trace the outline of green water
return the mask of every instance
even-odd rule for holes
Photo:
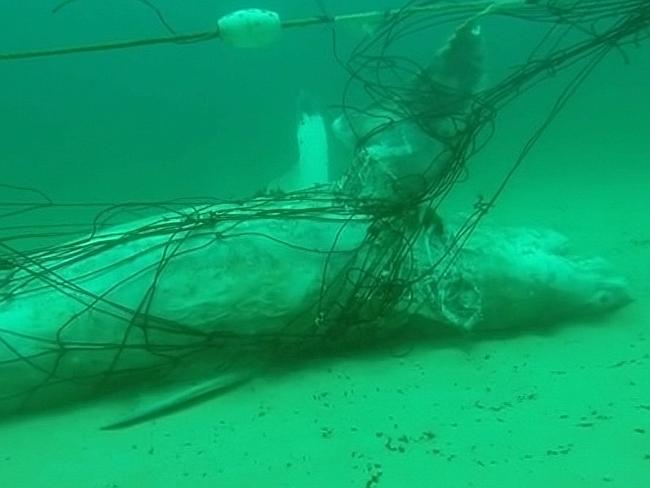
[[[650,46],[646,44],[625,50],[629,63],[615,50],[595,70],[537,144],[488,219],[502,225],[548,226],[568,235],[579,251],[607,258],[629,281],[636,302],[613,315],[554,329],[505,337],[465,338],[354,357],[336,358],[256,381],[224,397],[125,431],[101,432],[96,427],[134,407],[138,398],[106,401],[0,425],[0,486],[7,487],[379,487],[650,487],[650,255],[650,89]],[[0,64],[1,135],[0,183],[38,188],[57,201],[110,202],[171,199],[190,196],[239,197],[252,194],[286,171],[298,156],[295,139],[296,101],[302,89],[314,95],[325,107],[338,104],[347,77],[333,58],[331,31],[314,27],[285,33],[279,43],[259,50],[241,51],[217,43],[178,45]],[[29,0],[0,4],[0,52],[165,34],[150,9],[135,0],[80,0],[52,15],[53,1]],[[550,107],[567,78],[560,76],[514,102],[499,118],[496,137],[470,165],[470,175],[448,202],[449,212],[469,211],[477,195],[491,192]],[[539,32],[505,18],[485,24],[488,84],[522,61]],[[159,1],[155,2],[178,32],[211,28],[220,15],[251,4],[235,1]],[[278,10],[285,19],[321,13],[317,2],[268,1],[254,5]],[[396,2],[322,0],[329,13],[392,5]],[[359,37],[353,28],[338,33],[343,50]],[[3,188],[2,200],[17,199],[16,192]]]

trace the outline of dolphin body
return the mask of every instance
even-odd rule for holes
[[[364,222],[349,222],[343,230],[340,223],[300,220],[293,222],[284,219],[247,222],[238,228],[242,235],[224,243],[215,242],[213,230],[186,240],[177,255],[167,263],[146,316],[134,312],[147,294],[169,236],[151,235],[125,242],[73,263],[51,261],[49,275],[41,269],[38,280],[31,271],[15,270],[1,291],[7,296],[0,301],[0,408],[3,412],[21,410],[26,403],[42,409],[95,396],[106,379],[116,389],[132,377],[149,383],[176,353],[178,361],[193,364],[194,357],[183,352],[205,347],[197,362],[230,365],[216,374],[206,370],[193,376],[206,378],[190,385],[179,383],[167,397],[148,402],[106,428],[124,427],[176,411],[193,403],[240,387],[263,370],[246,368],[253,364],[231,347],[231,338],[242,338],[243,346],[252,345],[263,355],[266,341],[278,331],[299,336],[316,328],[318,315],[313,307],[322,295],[324,263],[337,277],[358,250],[367,229]],[[557,233],[528,229],[478,229],[460,252],[453,267],[442,276],[429,276],[418,282],[405,302],[381,323],[395,331],[407,330],[411,321],[462,332],[546,326],[591,315],[598,317],[631,303],[628,287],[602,260],[574,255]],[[446,247],[438,235],[426,233],[413,247],[414,259],[426,270]],[[84,245],[97,250],[107,237],[97,236]],[[16,296],[11,292],[18,285],[32,288]],[[107,236],[131,234],[109,230]],[[58,287],[46,282],[56,276]],[[339,242],[335,252],[331,253],[333,242]],[[96,295],[104,299],[93,305]]]

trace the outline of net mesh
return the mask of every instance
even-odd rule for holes
[[[650,18],[650,5],[643,0],[547,2],[443,4],[427,14],[417,9],[425,4],[411,2],[386,16],[378,28],[347,53],[341,52],[333,26],[334,54],[349,75],[341,103],[343,122],[353,129],[353,162],[338,184],[288,193],[272,193],[237,202],[209,199],[123,204],[59,204],[36,190],[4,186],[6,195],[20,194],[23,200],[0,202],[0,369],[4,379],[0,394],[3,409],[22,410],[65,399],[152,377],[163,378],[181,365],[208,359],[214,371],[224,371],[258,362],[362,342],[388,334],[401,333],[405,317],[420,313],[431,298],[430,290],[449,272],[459,251],[502,192],[539,137],[599,62],[611,52],[625,57],[625,49],[648,39]],[[441,205],[468,170],[467,164],[496,131],[496,115],[513,100],[563,71],[569,73],[560,92],[493,194],[473,203],[471,215],[453,232],[448,232],[439,216]],[[496,16],[515,22],[542,26],[538,40],[525,47],[524,62],[499,79],[486,83],[475,76],[484,51],[479,44],[481,22]],[[382,138],[394,141],[418,132],[418,163],[405,169],[378,155]],[[454,26],[447,43],[420,62],[405,48],[413,38],[438,38],[440,29]],[[440,66],[454,62],[454,48],[467,53],[467,42],[476,42],[465,62],[468,71],[459,80],[440,77]],[[51,218],[69,213],[94,214],[91,226]]]

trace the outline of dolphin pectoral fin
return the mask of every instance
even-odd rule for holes
[[[101,430],[116,430],[129,427],[164,416],[171,414],[212,398],[229,392],[247,383],[253,379],[253,374],[248,373],[236,373],[224,375],[209,379],[188,387],[172,395],[150,404],[142,406],[124,417],[101,427]]]

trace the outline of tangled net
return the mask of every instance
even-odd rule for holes
[[[383,116],[369,131],[355,133],[354,162],[338,185],[264,195],[238,202],[209,199],[114,205],[57,204],[40,193],[27,201],[0,203],[4,225],[0,239],[0,315],[10,308],[30,323],[48,315],[37,307],[41,294],[51,292],[51,307],[66,302],[66,316],[50,315],[56,326],[38,323],[26,330],[0,321],[0,370],[8,380],[0,391],[2,408],[23,410],[82,391],[87,395],[125,382],[165,376],[185,364],[208,360],[213,371],[225,371],[259,361],[360,342],[402,331],[405,316],[416,315],[425,305],[429,288],[448,271],[472,232],[495,203],[540,136],[595,67],[612,51],[624,56],[626,47],[643,42],[649,35],[650,5],[643,0],[557,1],[510,4],[441,4],[439,9],[423,13],[414,1],[386,15],[380,27],[344,56],[335,44],[335,54],[350,76],[342,97],[344,118]],[[450,90],[430,75],[431,67],[410,57],[402,45],[404,40],[435,34],[441,26],[451,25],[474,30],[476,23],[491,16],[548,26],[537,44],[531,46],[526,62],[489,86],[476,91]],[[457,230],[447,236],[439,212],[442,203],[467,170],[467,164],[494,134],[496,115],[517,97],[571,67],[571,77],[492,195],[474,204],[473,212]],[[284,259],[318,263],[318,292],[279,302],[262,284],[250,283],[246,293],[260,286],[258,301],[244,306],[235,314],[228,310],[205,311],[206,292],[191,286],[194,281],[218,289],[227,265],[250,270],[275,252]],[[379,176],[367,143],[405,123],[411,123],[436,144],[424,165],[411,174]],[[74,207],[96,212],[88,236],[78,224],[11,224],[35,216],[56,214]],[[177,307],[179,301],[192,301],[201,313],[189,313]],[[388,189],[381,193],[364,192],[370,183]],[[255,312],[270,324],[261,328],[255,326]],[[423,240],[437,251],[421,252]],[[353,105],[361,91],[366,99],[362,105]]]

